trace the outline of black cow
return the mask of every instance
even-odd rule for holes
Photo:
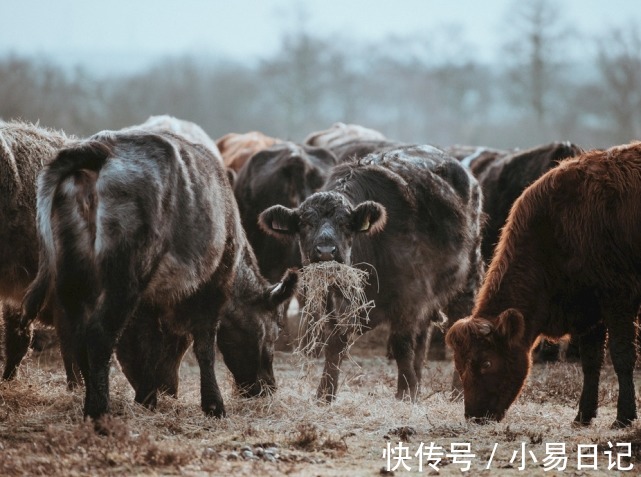
[[[234,192],[238,205],[242,223],[250,243],[257,257],[260,270],[265,277],[276,280],[290,267],[301,267],[300,256],[297,244],[293,242],[285,243],[265,233],[258,225],[258,217],[261,212],[270,206],[279,204],[290,208],[299,206],[307,197],[321,188],[327,178],[329,169],[337,163],[335,156],[325,148],[300,145],[290,142],[280,142],[253,155],[238,172],[234,185]],[[286,320],[276,347],[281,350],[289,350],[293,335]]]
[[[278,279],[289,267],[301,267],[300,254],[295,243],[286,244],[265,233],[258,225],[258,217],[261,212],[272,205],[281,205],[292,208],[298,207],[307,197],[321,188],[326,181],[329,171],[337,162],[335,156],[325,148],[300,145],[290,142],[281,142],[259,152],[252,156],[246,164],[239,170],[234,186],[234,192],[238,205],[243,226],[257,258],[261,272],[269,279]]]
[[[282,311],[282,303],[293,295],[298,275],[290,271],[279,285],[271,286],[261,276],[240,223],[237,207],[223,165],[206,149],[170,132],[151,133],[142,130],[100,133],[74,146],[62,150],[40,175],[38,183],[38,229],[41,253],[38,273],[25,298],[23,325],[27,325],[38,311],[52,283],[67,322],[75,333],[75,352],[86,387],[84,414],[96,419],[109,411],[109,365],[112,352],[123,330],[138,308],[142,320],[154,320],[171,343],[171,336],[190,336],[200,368],[202,409],[207,415],[220,416],[226,414],[214,371],[214,343],[220,322],[220,346],[237,384],[252,393],[273,387],[272,354],[278,316]],[[153,357],[163,343],[143,341],[137,354],[140,358],[138,376],[150,375],[147,380],[133,380],[137,398],[143,399],[143,391],[154,393],[153,386],[168,385],[155,375]],[[239,300],[235,290],[247,293]]]
[[[483,211],[487,214],[487,220],[483,230],[482,253],[485,261],[489,263],[495,246],[498,241],[501,228],[505,223],[511,207],[514,202],[528,186],[550,169],[556,166],[560,160],[580,154],[583,150],[570,142],[554,142],[549,144],[534,147],[526,150],[498,156],[482,169],[471,170],[482,186],[484,201]]]
[[[454,301],[465,300],[469,311],[481,279],[480,232],[481,192],[476,180],[457,161],[432,146],[409,146],[371,155],[361,160],[336,166],[322,191],[312,195],[297,210],[274,205],[260,215],[260,224],[267,232],[284,239],[298,237],[303,263],[333,260],[377,272],[365,292],[376,304],[369,314],[370,322],[365,326],[369,329],[388,319],[391,324],[391,345],[398,367],[397,398],[415,398],[418,391],[428,329],[425,323]],[[334,330],[327,344],[325,366],[317,394],[320,399],[331,401],[337,391],[339,368],[345,349],[346,331]]]

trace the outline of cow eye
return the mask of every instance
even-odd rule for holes
[[[481,370],[486,371],[491,368],[492,364],[491,361],[487,360],[481,364]]]

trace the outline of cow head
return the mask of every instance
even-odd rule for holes
[[[310,196],[296,209],[290,209],[279,205],[271,207],[262,212],[259,217],[259,224],[266,233],[282,239],[291,239],[298,235],[303,265],[315,262],[334,260],[341,263],[351,265],[351,250],[354,237],[360,234],[372,235],[382,231],[386,223],[386,210],[381,204],[371,201],[365,201],[353,207],[342,194],[334,192],[319,192]]]
[[[530,354],[530,347],[523,338],[525,331],[524,319],[520,312],[514,309],[508,309],[494,319],[490,320],[484,318],[470,317],[460,320],[453,324],[446,336],[446,343],[453,348],[456,369],[463,383],[465,410],[465,417],[481,422],[486,419],[500,421],[519,394],[528,375],[531,363]]]
[[[231,372],[241,394],[248,396],[255,396],[273,392],[277,388],[273,371],[273,359],[274,345],[283,322],[285,310],[284,304],[289,302],[296,290],[298,275],[296,271],[288,270],[279,283],[263,287],[260,292],[237,295],[225,305],[217,337],[217,341],[226,365]]]

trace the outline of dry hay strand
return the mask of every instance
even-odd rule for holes
[[[304,304],[301,309],[301,318],[299,332],[299,342],[294,352],[305,357],[315,356],[322,351],[333,333],[346,336],[346,353],[362,333],[364,326],[369,323],[369,312],[375,305],[373,301],[368,299],[365,293],[369,275],[367,271],[333,261],[309,264],[300,270],[300,288],[302,292]],[[331,295],[340,298],[331,304]]]

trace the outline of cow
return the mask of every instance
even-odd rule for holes
[[[337,162],[336,157],[325,148],[300,145],[290,142],[281,142],[255,154],[238,173],[234,186],[234,192],[238,205],[242,223],[250,243],[257,257],[260,269],[264,276],[269,279],[280,277],[286,269],[301,266],[299,249],[294,243],[286,244],[265,233],[258,225],[258,215],[268,207],[278,204],[291,208],[298,207],[307,197],[321,188],[327,179],[329,171]]]
[[[190,141],[208,148],[213,155],[223,164],[223,158],[215,142],[200,126],[195,123],[168,115],[151,116],[143,123],[123,129],[144,129],[153,132],[169,131],[181,136]]]
[[[26,327],[38,312],[48,291],[53,287],[67,324],[74,332],[75,355],[85,383],[84,415],[99,423],[99,418],[109,412],[109,365],[113,351],[131,319],[136,320],[136,309],[142,317],[153,318],[171,343],[171,335],[189,336],[199,365],[201,382],[201,407],[206,415],[221,417],[226,413],[214,371],[214,347],[219,323],[221,327],[219,345],[237,385],[252,394],[273,389],[272,351],[282,305],[294,293],[298,274],[290,270],[277,285],[270,285],[259,273],[255,257],[246,239],[224,167],[209,150],[170,132],[127,131],[104,131],[59,152],[54,160],[44,168],[38,179],[37,224],[40,247],[38,272],[24,299],[22,325]],[[153,401],[153,397],[143,396],[143,387],[158,385],[154,371],[143,366],[137,372],[136,397]],[[157,352],[160,343],[142,343],[140,353],[142,363],[152,365],[146,345]],[[176,347],[185,347],[185,340]]]
[[[296,210],[274,205],[259,216],[260,225],[266,232],[285,240],[298,239],[303,264],[331,260],[376,272],[365,289],[367,297],[375,302],[368,321],[363,320],[364,330],[373,328],[385,320],[389,320],[391,348],[398,367],[397,398],[416,399],[424,357],[428,327],[424,323],[440,315],[440,311],[463,297],[469,302],[466,309],[470,310],[482,273],[480,242],[481,191],[475,179],[457,161],[432,146],[405,146],[393,150],[372,154],[360,160],[335,166],[322,190],[310,196]],[[331,402],[337,391],[340,364],[344,356],[347,330],[333,330],[325,348],[325,365],[316,396],[322,401]]]
[[[0,297],[4,327],[5,366],[2,376],[4,380],[13,379],[21,362],[28,350],[32,334],[31,327],[21,331],[20,322],[21,304],[28,287],[36,275],[38,267],[38,245],[36,229],[36,185],[37,175],[44,165],[62,148],[72,143],[76,139],[61,132],[20,121],[0,122]],[[68,387],[73,388],[79,383],[79,370],[75,368],[70,345],[66,345],[69,337],[69,331],[60,326],[58,307],[50,296],[38,316],[38,321],[46,325],[55,326],[61,338],[61,352],[66,372]]]
[[[483,232],[483,237],[481,251],[486,262],[490,261],[495,246],[498,241],[499,233],[505,222],[512,205],[525,188],[550,169],[556,166],[561,160],[580,154],[583,150],[578,146],[566,141],[564,142],[554,142],[524,150],[496,156],[492,161],[486,161],[483,168],[473,162],[471,166],[473,173],[481,185],[484,199],[484,211],[487,217]]]
[[[281,142],[257,153],[241,168],[234,183],[234,192],[238,205],[242,223],[250,243],[257,257],[261,273],[268,279],[277,279],[289,268],[301,266],[299,248],[294,242],[286,243],[267,234],[258,226],[258,217],[261,212],[270,206],[278,204],[291,208],[298,207],[307,197],[321,188],[327,178],[329,170],[337,163],[335,156],[324,148],[296,144],[292,142]],[[285,325],[278,344],[280,349],[288,349],[290,338],[289,327]]]
[[[255,131],[251,131],[246,133],[229,133],[217,139],[216,144],[223,158],[225,166],[237,174],[243,166],[254,154],[279,142],[279,139],[268,136],[261,132]]]
[[[542,336],[556,339],[568,333],[578,339],[584,380],[577,413],[574,423],[587,426],[597,414],[599,377],[607,337],[619,387],[615,427],[627,426],[637,417],[633,373],[636,359],[637,315],[641,298],[641,142],[602,151],[591,151],[563,161],[528,187],[513,205],[471,315],[453,325],[446,335],[446,341],[454,350],[455,365],[464,385],[465,417],[475,420],[501,420],[522,389],[531,365],[531,351]]]
[[[336,122],[329,129],[314,132],[309,134],[304,140],[304,144],[312,146],[323,147],[332,150],[345,144],[356,140],[365,141],[386,141],[387,139],[383,134],[378,131],[355,124],[347,124],[340,122]]]

